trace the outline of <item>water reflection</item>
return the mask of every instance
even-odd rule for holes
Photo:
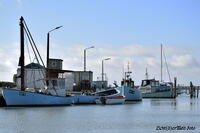
[[[199,110],[200,108],[199,99],[192,99],[187,95],[183,95],[173,99],[144,99],[140,102],[127,102],[123,105],[112,105],[114,106],[106,105],[84,105],[61,107],[45,107],[23,108],[0,108],[0,133],[16,133],[14,132],[23,133],[33,133],[37,132],[48,133],[56,133],[54,132],[65,133],[70,132],[77,133],[81,133],[85,132],[90,133],[106,133],[115,132],[122,133],[126,132],[134,133],[132,132],[141,133],[152,133],[156,132],[156,126],[162,125],[167,126],[169,125],[174,126],[180,125],[184,126],[189,124],[196,127],[197,129],[195,132],[200,130],[200,115]]]

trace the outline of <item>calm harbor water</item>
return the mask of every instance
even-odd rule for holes
[[[200,99],[190,99],[187,95],[183,95],[173,99],[145,99],[141,102],[129,102],[123,105],[77,105],[57,107],[20,107],[0,108],[0,133],[109,133],[113,132],[118,133],[148,133],[163,132],[200,133]],[[187,127],[185,128],[191,127],[191,130],[176,130],[177,126]],[[166,131],[170,126],[171,130]],[[162,128],[162,130],[157,130],[155,129]]]

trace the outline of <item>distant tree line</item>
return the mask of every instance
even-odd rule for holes
[[[0,87],[12,87],[16,86],[16,84],[12,82],[10,82],[0,81]]]

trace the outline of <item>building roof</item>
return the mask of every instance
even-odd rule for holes
[[[64,60],[60,59],[49,58],[49,60],[53,60],[62,61]]]
[[[37,63],[33,63],[33,62],[25,66],[26,69],[43,69],[46,68],[41,65]]]
[[[53,69],[48,69],[49,72],[54,73],[58,73],[71,72],[75,72],[72,70],[65,70]]]

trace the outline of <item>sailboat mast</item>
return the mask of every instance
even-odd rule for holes
[[[23,22],[24,20],[22,16],[20,19],[20,51],[21,51],[20,55],[20,59],[21,73],[21,90],[24,91],[25,90],[24,79],[24,23]]]
[[[148,71],[146,67],[146,73],[145,74],[147,80],[148,78]]]
[[[161,43],[161,83],[162,81],[162,47],[163,47]]]

